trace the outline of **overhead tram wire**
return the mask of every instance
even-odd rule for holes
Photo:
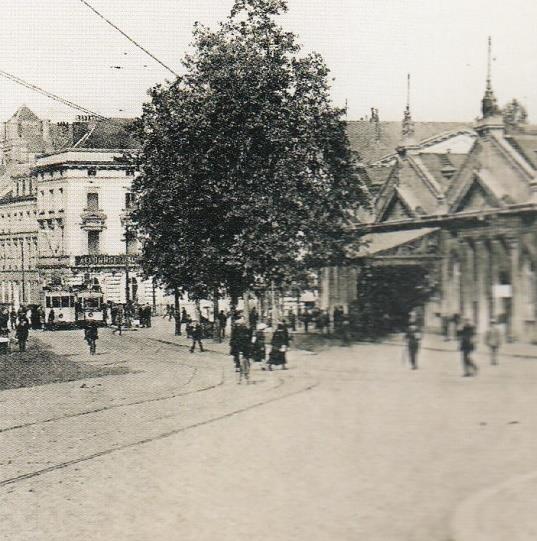
[[[178,73],[164,63],[139,43],[122,30],[119,27],[93,7],[90,3],[85,0],[80,0],[80,2],[87,6],[87,7],[99,17],[116,30],[137,47],[176,77],[180,77]]]
[[[34,84],[28,82],[12,74],[0,69],[0,76],[10,80],[35,92],[39,93],[49,98],[69,107],[94,117],[98,120],[102,121],[110,119],[93,111],[50,92]]]

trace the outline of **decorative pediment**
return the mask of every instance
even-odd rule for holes
[[[412,218],[413,214],[410,208],[397,192],[394,192],[392,197],[380,212],[377,221],[382,222]]]
[[[484,188],[482,184],[476,179],[474,179],[462,197],[461,197],[453,210],[455,212],[461,212],[476,211],[497,208],[501,206],[498,201],[492,193]]]

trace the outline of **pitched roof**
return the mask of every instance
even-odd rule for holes
[[[401,141],[401,122],[393,121],[372,122],[364,120],[347,122],[347,133],[352,150],[356,152],[362,162],[369,163],[377,160],[388,154],[393,153]],[[415,122],[415,139],[419,141],[432,137],[441,133],[471,127],[471,123],[449,122]]]
[[[97,122],[93,131],[89,137],[78,146],[81,148],[90,148],[94,149],[98,148],[107,149],[135,149],[139,148],[140,144],[133,135],[132,130],[134,119],[116,118],[112,118],[106,120]],[[89,123],[78,122],[73,123],[73,145],[82,139],[91,129]]]
[[[22,105],[14,114],[11,119],[16,119],[20,121],[35,121],[40,122],[39,117],[25,105]]]
[[[506,140],[510,143],[517,152],[522,155],[533,168],[537,170],[537,134],[528,133],[519,133],[506,136]]]

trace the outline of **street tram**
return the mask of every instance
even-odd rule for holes
[[[80,326],[89,321],[94,321],[98,323],[103,323],[103,296],[102,292],[87,290],[74,291],[70,290],[51,290],[44,292],[45,322],[48,321],[50,311],[54,309],[55,321],[55,326]]]
[[[77,321],[94,321],[98,323],[103,323],[103,295],[101,292],[91,291],[81,291],[77,293],[78,307],[79,308]]]
[[[60,326],[67,325],[72,325],[76,324],[76,305],[77,303],[76,294],[72,292],[63,290],[44,291],[45,322],[48,321],[51,310],[54,310],[55,320],[55,324]]]

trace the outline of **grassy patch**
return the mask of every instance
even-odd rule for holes
[[[34,386],[72,381],[88,378],[93,378],[114,375],[122,375],[129,372],[128,368],[115,366],[95,367],[82,362],[75,362],[65,355],[58,355],[36,338],[30,341],[28,349],[25,353],[16,352],[5,355],[0,355],[0,390]]]

